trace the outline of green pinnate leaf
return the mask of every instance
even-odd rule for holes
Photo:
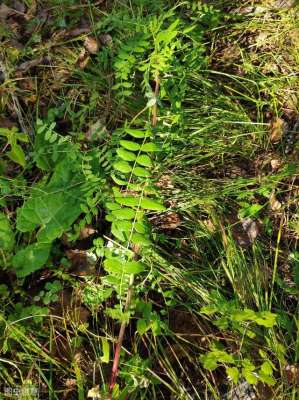
[[[143,138],[147,137],[151,135],[149,131],[144,131],[136,129],[126,128],[125,127],[124,131],[131,136],[137,138]]]
[[[133,233],[131,239],[132,243],[142,246],[149,246],[153,243],[144,235],[139,233]]]
[[[144,210],[145,209],[156,211],[161,211],[161,212],[166,210],[166,208],[159,202],[155,200],[148,198],[142,198],[141,201],[141,206]]]
[[[123,273],[123,267],[121,259],[117,257],[112,257],[114,258],[109,258],[105,259],[104,264],[104,268],[108,273],[117,274],[117,275]]]
[[[116,174],[111,174],[111,177],[114,182],[118,185],[123,186],[121,185],[126,186],[127,186],[127,184],[128,182],[124,180],[120,179],[119,178],[114,175]]]
[[[145,271],[145,266],[142,262],[136,261],[130,261],[125,263],[124,268],[125,273],[130,274],[138,274]]]
[[[141,151],[148,152],[156,152],[160,151],[160,149],[155,143],[151,142],[150,143],[146,143],[141,146]]]
[[[136,155],[132,152],[126,150],[122,148],[118,148],[116,151],[119,157],[123,159],[125,161],[135,161],[136,157]]]
[[[131,151],[138,151],[140,149],[140,145],[139,144],[132,141],[124,140],[120,140],[120,145],[124,148]]]
[[[149,156],[147,155],[140,155],[136,158],[136,162],[141,165],[147,167],[152,167],[153,165],[153,164]]]
[[[144,168],[142,167],[135,167],[133,170],[133,174],[138,177],[143,177],[147,178],[151,176],[151,173]]]
[[[114,169],[123,173],[130,173],[132,169],[131,165],[128,162],[124,161],[118,161],[113,164]]]
[[[131,196],[125,196],[121,197],[116,197],[115,200],[118,203],[125,206],[134,207],[138,206],[140,203],[140,198]]]
[[[135,211],[129,208],[120,208],[122,209],[114,210],[112,211],[112,215],[118,219],[122,219],[127,220],[134,219],[136,213],[135,212]]]

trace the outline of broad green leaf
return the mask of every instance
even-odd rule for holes
[[[127,173],[131,172],[132,168],[130,164],[128,162],[124,161],[118,161],[113,164],[114,169],[115,169],[123,173]]]
[[[23,206],[17,209],[16,229],[22,232],[31,232],[40,226],[37,236],[38,242],[49,243],[61,236],[75,221],[82,212],[80,205],[82,196],[81,189],[79,184],[82,178],[78,172],[76,160],[73,161],[65,157],[65,160],[58,164],[50,180],[46,185],[42,182],[33,186],[31,190],[31,197],[24,202]]]
[[[15,243],[15,237],[8,218],[7,218],[6,214],[0,212],[0,248],[1,250],[10,252],[13,250]]]
[[[135,161],[136,157],[136,155],[132,152],[126,150],[122,148],[118,148],[116,151],[119,157],[123,159],[125,161]]]
[[[140,198],[131,196],[125,196],[121,197],[116,197],[115,200],[118,203],[122,205],[133,207],[138,206],[140,202]]]
[[[148,152],[157,152],[161,150],[159,148],[155,143],[151,142],[150,143],[146,143],[141,146],[141,151]]]
[[[44,266],[48,259],[50,254],[51,246],[50,244],[36,243],[29,245],[25,248],[18,251],[12,259],[12,264],[16,272],[17,277],[21,278],[25,277],[34,272],[40,269]]]
[[[26,163],[24,151],[23,151],[22,147],[17,144],[14,144],[11,149],[12,150],[6,153],[6,154],[10,159],[23,167],[25,167]]]
[[[148,198],[142,198],[141,201],[141,206],[144,210],[145,209],[157,211],[165,211],[166,209],[162,204],[155,200]]]
[[[127,220],[134,219],[136,213],[135,212],[135,211],[129,208],[120,208],[122,209],[114,210],[112,211],[112,215],[116,217],[118,219],[123,219]]]
[[[145,271],[145,266],[142,262],[136,261],[129,261],[124,264],[124,269],[125,273],[130,274],[138,274]]]
[[[109,363],[110,357],[110,348],[109,343],[107,339],[102,337],[101,339],[102,345],[102,354],[103,354],[100,358],[103,363]]]
[[[153,165],[151,160],[149,156],[147,155],[140,155],[136,158],[136,162],[141,165],[147,167],[152,167],[152,165]]]
[[[120,145],[126,149],[132,151],[138,151],[140,149],[140,145],[139,144],[132,141],[124,140],[120,140]]]
[[[133,137],[138,138],[142,138],[150,136],[150,132],[148,131],[144,131],[136,129],[126,128],[124,130],[125,132]]]
[[[227,376],[231,379],[234,384],[237,384],[239,379],[239,370],[235,367],[227,367],[226,370]]]
[[[151,175],[151,173],[144,168],[142,167],[136,167],[133,169],[133,173],[135,176],[142,177],[150,177]]]

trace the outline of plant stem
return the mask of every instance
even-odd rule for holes
[[[109,385],[109,391],[108,400],[112,400],[112,393],[115,386],[119,368],[119,363],[121,350],[125,332],[127,321],[123,321],[121,324],[118,337],[117,343],[115,349],[114,358],[111,373]],[[124,310],[125,314],[130,308],[133,296],[134,290],[134,275],[132,274],[130,278],[126,301]],[[152,108],[152,126],[156,128],[157,122],[157,101]],[[156,77],[155,82],[155,91],[154,93],[156,98],[157,98],[159,91],[160,86],[158,77]],[[138,255],[139,247],[135,246],[134,250],[136,259]]]

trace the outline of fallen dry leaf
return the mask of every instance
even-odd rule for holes
[[[271,122],[270,127],[270,139],[272,143],[276,143],[280,141],[283,135],[287,128],[287,123],[281,118],[276,118]]]
[[[158,228],[168,230],[173,230],[177,228],[181,223],[181,219],[179,215],[174,212],[170,212],[163,215],[160,215],[150,220],[158,227]]]
[[[77,60],[77,64],[79,67],[79,68],[83,70],[87,65],[89,61],[89,54],[85,48],[82,48],[82,49]]]
[[[86,132],[85,136],[88,141],[93,141],[101,139],[104,135],[108,133],[108,131],[104,123],[99,119],[89,127],[88,131]]]
[[[20,73],[24,73],[31,69],[32,68],[42,63],[43,59],[43,57],[41,57],[21,63],[16,69],[17,72]]]
[[[67,257],[71,262],[72,266],[71,267],[71,272],[79,276],[83,276],[96,274],[95,273],[95,269],[96,259],[93,258],[88,252],[84,250],[75,249],[66,250],[66,252],[65,253]]]
[[[96,39],[91,37],[86,37],[84,42],[84,46],[87,51],[91,54],[95,54],[97,53],[99,49],[99,45]]]
[[[279,169],[281,165],[281,161],[277,159],[272,159],[270,162],[272,170],[275,171]]]
[[[269,200],[269,205],[271,210],[273,211],[277,211],[281,209],[282,205],[282,203],[278,201],[274,192],[273,192],[270,197]]]
[[[79,238],[82,239],[80,240],[85,239],[97,233],[97,229],[96,231],[91,225],[87,225],[80,231]]]
[[[4,4],[1,4],[0,7],[0,21],[4,22],[7,18],[11,16],[16,14],[16,11],[11,8],[10,8]]]
[[[250,243],[253,243],[257,237],[260,231],[258,223],[250,218],[246,218],[241,220],[241,224],[248,237],[250,241]]]
[[[287,364],[284,369],[284,373],[287,379],[290,384],[294,384],[298,385],[299,383],[299,364],[291,365]]]
[[[100,389],[98,384],[97,386],[96,386],[89,390],[87,394],[87,398],[98,399],[100,399],[102,397],[100,393]]]
[[[34,17],[36,15],[37,11],[37,1],[35,0],[31,0],[30,3],[30,5],[25,15],[25,19],[28,21]]]
[[[13,0],[12,2],[12,6],[14,10],[18,11],[18,12],[23,14],[24,12],[25,14],[26,8],[24,3],[17,0]]]

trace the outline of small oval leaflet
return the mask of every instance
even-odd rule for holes
[[[125,186],[127,185],[127,181],[125,181],[116,177],[114,174],[111,174],[111,177],[115,183],[121,186],[121,185]]]
[[[150,143],[146,143],[141,146],[141,151],[148,152],[156,152],[161,150],[159,148],[155,143],[151,142]]]
[[[134,233],[132,236],[131,241],[132,239],[132,243],[137,244],[143,246],[149,246],[151,245],[151,241],[146,237],[143,235],[138,233]]]
[[[156,211],[164,211],[167,209],[162,204],[155,200],[153,200],[149,198],[144,198],[142,199],[141,200],[141,207],[145,209]]]
[[[126,149],[132,151],[138,151],[140,149],[140,145],[139,144],[132,141],[124,140],[120,140],[120,145]]]
[[[133,173],[135,176],[142,177],[150,177],[151,175],[151,173],[144,168],[142,167],[136,167],[135,169],[134,167]]]
[[[152,167],[152,165],[153,165],[151,160],[149,156],[147,155],[140,155],[136,158],[136,162],[141,165],[147,167]]]
[[[133,207],[135,207],[139,205],[140,201],[141,200],[137,197],[129,196],[126,196],[122,197],[117,197],[115,198],[116,202],[122,205]]]
[[[104,264],[104,268],[107,272],[111,273],[110,272],[118,274],[121,274],[123,271],[122,264],[120,260],[118,258],[114,257],[115,258],[109,258],[105,259]]]
[[[129,208],[123,208],[121,209],[112,211],[112,215],[119,219],[123,219],[128,220],[133,219],[135,216],[135,211]]]
[[[115,169],[123,173],[127,173],[131,172],[132,168],[130,164],[128,162],[124,161],[118,161],[114,163],[113,166]]]
[[[145,265],[142,263],[138,261],[128,261],[130,262],[126,262],[124,266],[124,272],[128,274],[138,274],[145,271]]]
[[[125,132],[133,137],[138,138],[142,138],[150,136],[150,132],[148,131],[144,131],[136,129],[127,128],[123,130],[125,131]]]
[[[136,157],[137,156],[133,153],[122,148],[118,148],[117,151],[116,151],[119,157],[126,161],[135,161]]]

